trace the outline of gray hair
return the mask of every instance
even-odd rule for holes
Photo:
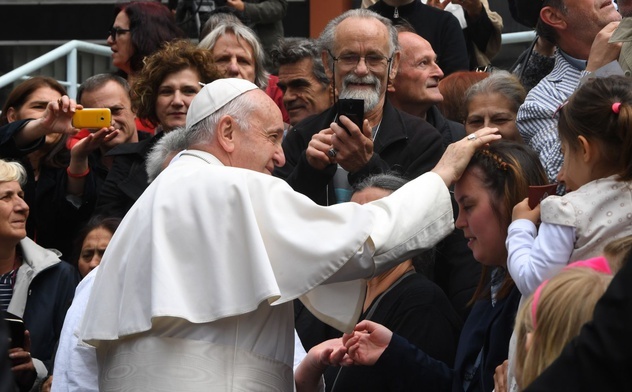
[[[148,178],[148,183],[151,183],[162,171],[168,162],[166,161],[182,150],[186,149],[186,134],[185,129],[181,127],[182,128],[176,128],[162,136],[160,140],[154,144],[147,156],[145,165]]]
[[[284,38],[280,40],[278,45],[272,50],[271,55],[276,67],[283,65],[294,64],[304,59],[311,59],[313,64],[312,71],[315,78],[325,87],[329,86],[330,80],[326,74],[325,70],[316,41],[308,38]]]
[[[526,91],[516,76],[504,70],[492,71],[489,76],[473,85],[465,92],[464,101],[464,106],[466,110],[469,104],[474,97],[480,94],[489,94],[498,93],[511,102],[513,110],[517,112],[524,101],[526,96]]]
[[[409,181],[403,178],[396,175],[387,173],[377,174],[367,177],[358,183],[353,186],[353,193],[359,192],[369,188],[377,188],[393,192],[400,188]]]
[[[197,46],[204,49],[212,50],[219,38],[226,34],[231,33],[235,35],[238,40],[243,40],[249,44],[253,49],[252,55],[255,61],[255,79],[254,84],[261,89],[265,90],[267,86],[269,76],[264,67],[265,53],[259,40],[253,30],[241,23],[229,22],[222,22],[203,39]]]
[[[104,73],[93,76],[85,80],[80,86],[77,92],[77,97],[76,101],[81,104],[81,99],[84,93],[88,92],[92,92],[97,90],[101,88],[106,84],[111,81],[112,81],[120,85],[126,92],[129,96],[130,92],[130,88],[129,84],[126,80],[119,76],[113,74]]]
[[[388,56],[392,55],[395,51],[399,49],[398,40],[398,35],[397,31],[390,20],[374,12],[367,9],[352,9],[338,16],[330,21],[326,26],[318,39],[318,44],[321,52],[323,51],[327,51],[333,54],[333,49],[336,29],[341,22],[352,17],[366,19],[376,19],[382,23],[386,27],[389,34],[389,52]],[[327,57],[327,66],[333,69],[333,62],[330,62],[328,55]]]
[[[218,26],[223,23],[231,23],[244,24],[234,13],[228,12],[215,12],[210,15],[206,22],[205,22],[200,34],[200,42],[213,30]]]
[[[195,124],[185,129],[186,137],[186,149],[197,144],[208,144],[210,140],[214,137],[215,130],[221,118],[226,115],[230,115],[235,121],[241,129],[247,129],[249,126],[248,118],[255,108],[253,101],[249,96],[250,91],[240,95],[207,117]]]
[[[20,163],[13,161],[9,161],[0,159],[0,182],[7,182],[16,181],[22,186],[26,185],[27,179],[27,174],[25,169]]]

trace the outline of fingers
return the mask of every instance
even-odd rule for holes
[[[368,320],[363,320],[357,324],[354,329],[354,331],[365,331],[370,333],[378,324]]]
[[[77,104],[75,100],[71,99],[65,94],[56,101],[49,103],[53,105],[54,109],[61,111],[65,113],[69,112],[74,113],[77,108],[83,108],[82,106]]]
[[[466,140],[475,142],[477,149],[488,144],[493,141],[501,139],[501,135],[498,132],[498,128],[494,128],[484,127],[469,135],[464,139]]]
[[[14,366],[12,367],[16,367],[19,365],[26,364],[30,362],[32,360],[30,352],[20,348],[18,349],[14,349],[10,351],[9,356]]]
[[[309,164],[316,169],[322,170],[327,166],[335,162],[334,157],[329,157],[328,152],[332,147],[331,140],[333,133],[329,130],[324,130],[312,136],[306,151],[306,157]]]

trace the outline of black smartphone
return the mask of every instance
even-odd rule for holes
[[[362,125],[364,118],[364,100],[358,99],[340,99],[337,101],[338,109],[338,115],[335,122],[347,131],[347,133],[350,133],[348,129],[341,123],[340,118],[341,115],[345,115],[358,126],[358,127],[362,132]]]
[[[25,325],[22,319],[18,317],[8,313],[5,316],[5,321],[7,326],[9,330],[10,343],[9,348],[24,347],[24,341]]]

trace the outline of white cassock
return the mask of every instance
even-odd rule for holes
[[[292,363],[293,351],[293,299],[300,298],[315,315],[340,330],[350,331],[358,319],[365,296],[365,279],[392,267],[422,249],[430,247],[453,230],[453,217],[448,189],[437,174],[427,173],[385,198],[363,205],[347,203],[326,207],[317,205],[304,195],[294,192],[283,180],[249,170],[224,166],[213,155],[189,149],[151,184],[126,215],[107,248],[89,300],[80,335],[84,341],[97,347],[100,391],[144,390],[165,391],[291,391],[293,387]]]

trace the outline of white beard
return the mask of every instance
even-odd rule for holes
[[[342,88],[339,97],[341,99],[360,99],[364,100],[364,112],[367,113],[374,109],[378,104],[380,99],[381,83],[379,79],[373,75],[368,75],[362,78],[358,77],[352,73],[350,73],[343,78],[342,83]],[[374,88],[370,90],[364,88],[358,89],[348,85],[353,83],[373,84]]]

